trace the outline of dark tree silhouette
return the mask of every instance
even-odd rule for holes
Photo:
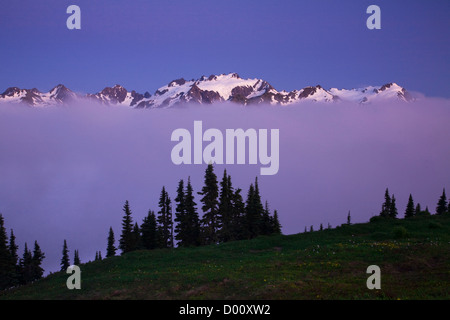
[[[4,226],[4,218],[0,213],[0,290],[7,288],[14,284],[16,267],[15,266],[14,258],[11,253],[10,247],[8,247],[7,235],[6,230]]]
[[[60,265],[61,267],[61,271],[66,271],[67,269],[70,265],[69,255],[69,251],[68,249],[66,240],[64,240],[63,248],[62,253],[62,257]]]
[[[406,218],[410,218],[414,216],[415,214],[415,208],[413,198],[411,194],[410,193],[409,197],[405,212],[404,217]]]
[[[142,239],[142,243],[143,247],[144,248],[149,250],[157,248],[159,244],[158,240],[157,231],[157,227],[156,218],[154,212],[155,211],[149,210],[148,215],[145,217],[141,226]]]
[[[217,176],[215,175],[213,165],[209,164],[205,172],[204,179],[204,185],[201,192],[197,193],[202,196],[201,200],[202,206],[203,216],[201,220],[202,234],[202,240],[204,244],[210,244],[218,242],[218,232],[219,228],[218,213],[218,187]]]
[[[122,253],[123,254],[132,251],[134,248],[133,225],[132,216],[132,212],[131,212],[128,200],[127,200],[123,208],[124,213],[125,213],[122,220],[122,232],[121,237],[119,241],[119,248],[121,249]]]
[[[108,236],[107,241],[107,251],[106,258],[111,257],[116,255],[116,250],[117,250],[115,246],[115,238],[114,233],[112,227],[110,227]]]
[[[42,278],[44,271],[45,270],[41,267],[43,259],[45,258],[45,255],[40,248],[40,247],[37,241],[35,241],[34,246],[33,254],[31,262],[32,268],[32,281],[37,280]]]
[[[444,214],[447,210],[447,199],[445,191],[445,187],[443,190],[443,192],[437,204],[436,210],[436,214],[439,215]]]
[[[159,208],[157,221],[158,223],[158,229],[159,246],[162,248],[169,248],[173,247],[173,228],[172,213],[171,200],[163,185],[163,187],[160,195],[159,204]]]

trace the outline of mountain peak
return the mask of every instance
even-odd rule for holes
[[[304,101],[321,102],[347,101],[362,103],[368,103],[382,99],[392,100],[411,101],[412,99],[406,89],[393,82],[385,84],[379,87],[373,86],[356,89],[325,89],[319,84],[292,91],[278,91],[264,79],[243,79],[236,73],[224,74],[217,75],[203,76],[196,80],[186,80],[182,78],[177,79],[158,89],[151,95],[148,91],[143,94],[139,93],[134,90],[129,91],[117,83],[112,87],[106,87],[98,93],[82,95],[76,94],[60,83],[47,93],[42,93],[35,88],[31,89],[21,89],[17,87],[9,87],[0,96],[0,101],[15,102],[23,102],[33,106],[57,105],[73,99],[86,97],[107,105],[119,105],[136,108],[164,108],[171,107],[177,104],[189,102],[189,103],[208,104],[219,102],[228,101],[243,105],[266,103],[277,105],[287,105]]]

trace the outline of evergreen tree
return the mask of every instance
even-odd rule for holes
[[[347,225],[350,225],[351,223],[351,217],[350,210],[348,211],[347,220]]]
[[[212,244],[218,242],[218,231],[219,227],[218,214],[218,185],[217,176],[215,175],[213,166],[210,162],[205,172],[204,179],[204,185],[201,192],[197,193],[202,196],[201,200],[202,206],[203,216],[201,220],[202,236],[202,242],[205,244]]]
[[[391,200],[391,204],[389,212],[389,217],[394,218],[396,218],[398,214],[398,212],[396,206],[396,199],[393,193]]]
[[[123,254],[132,251],[134,246],[133,228],[132,213],[130,209],[129,203],[127,199],[124,206],[123,210],[125,214],[122,220],[122,232],[121,237],[119,241],[119,248],[121,249],[122,253]]]
[[[444,214],[447,210],[447,198],[446,196],[445,189],[444,187],[443,192],[437,204],[436,210],[436,214],[439,215]]]
[[[149,250],[157,248],[159,244],[157,234],[157,227],[156,218],[154,212],[155,211],[149,210],[148,215],[145,217],[141,226],[142,240],[142,244],[143,248]]]
[[[388,188],[386,188],[385,195],[385,201],[382,206],[382,209],[380,213],[380,216],[384,217],[388,217],[391,209],[391,197],[390,197]]]
[[[75,250],[74,253],[74,261],[73,259],[74,263],[73,264],[78,266],[79,265],[81,264],[80,257],[79,259],[79,254],[78,250]]]
[[[99,251],[98,254],[98,260],[101,261],[102,259],[101,251]]]
[[[220,230],[219,233],[219,241],[224,242],[228,241],[232,239],[232,216],[233,212],[232,203],[233,192],[231,184],[231,180],[227,174],[225,169],[222,180],[220,183],[221,190],[220,191],[218,209],[218,222]]]
[[[177,192],[177,196],[174,200],[176,204],[175,209],[175,217],[174,221],[176,222],[175,233],[175,238],[178,242],[178,246],[187,246],[186,241],[188,229],[188,225],[186,213],[185,200],[184,185],[184,181],[181,179],[178,184]]]
[[[69,251],[68,249],[66,240],[64,240],[62,255],[62,258],[60,264],[61,268],[62,269],[60,270],[65,272],[70,265],[69,254],[68,256]]]
[[[18,251],[18,247],[16,244],[15,240],[16,238],[14,234],[13,229],[11,229],[10,232],[10,237],[9,244],[8,248],[11,256],[11,264],[13,267],[13,280],[11,284],[14,285],[19,283],[20,281],[20,274],[21,274],[19,262]]]
[[[431,215],[431,214],[429,210],[427,205],[425,210],[425,212],[424,210],[425,215]]]
[[[195,201],[194,200],[194,193],[193,188],[191,184],[190,177],[188,177],[188,182],[186,187],[185,198],[185,202],[186,226],[187,228],[185,233],[185,237],[184,241],[187,246],[196,246],[200,245],[200,223]]]
[[[45,255],[40,248],[37,241],[35,241],[34,246],[33,255],[31,259],[32,275],[32,281],[37,280],[42,278],[44,271],[45,270],[41,267],[43,259],[45,258]]]
[[[132,250],[138,250],[142,248],[141,235],[141,231],[137,222],[136,222],[133,228],[132,235]]]
[[[313,226],[312,224],[310,227],[310,232],[313,232],[314,231]]]
[[[415,214],[415,208],[413,198],[411,194],[409,195],[409,199],[406,207],[405,214],[404,213],[405,218],[409,218],[414,216]]]
[[[274,213],[272,223],[272,233],[277,235],[280,234],[281,234],[281,224],[280,224],[277,210],[274,210]]]
[[[94,261],[98,261],[99,259],[99,255],[97,250],[96,252]]]
[[[321,231],[323,231],[323,226],[321,222],[319,229]]]
[[[32,261],[33,263],[33,257],[31,252],[28,248],[27,243],[25,243],[23,256],[19,263],[21,276],[21,282],[24,284],[33,281],[33,273],[34,275]]]
[[[6,230],[4,226],[4,218],[0,213],[0,290],[10,287],[14,283],[15,275],[16,268],[15,267],[14,259],[11,253],[10,247],[8,247],[8,243]]]
[[[111,257],[116,255],[116,250],[117,250],[115,246],[115,238],[114,233],[112,227],[110,227],[108,236],[107,241],[107,253],[106,257]]]
[[[251,183],[248,193],[246,204],[246,223],[247,223],[246,227],[248,234],[248,238],[253,238],[261,234],[263,208],[261,203],[261,199],[259,193],[259,189],[257,179],[255,179],[255,186]]]
[[[420,203],[417,203],[415,210],[414,216],[415,215],[417,216],[420,215],[422,210],[421,211],[421,207]]]
[[[259,188],[258,179],[256,176],[255,181],[255,192],[254,197],[256,212],[256,217],[257,215],[259,221],[257,222],[259,231],[257,235],[261,234],[263,227],[263,218],[264,208],[262,203]]]
[[[246,220],[245,204],[242,197],[241,192],[242,190],[239,188],[233,192],[232,199],[232,237],[231,235],[232,240],[241,240],[247,238],[247,234],[245,228],[246,224]],[[228,184],[231,185],[231,182]]]
[[[18,252],[18,247],[15,242],[16,237],[15,236],[13,232],[13,229],[10,230],[10,234],[9,247],[8,247],[11,257],[12,257],[12,261],[14,265],[17,265],[18,261],[18,257],[17,250]]]
[[[173,229],[172,212],[171,201],[169,196],[164,187],[163,186],[161,193],[159,203],[159,209],[157,221],[158,223],[158,230],[159,246],[162,248],[168,248],[173,247]]]
[[[269,207],[268,203],[266,200],[264,209],[263,209],[261,217],[260,234],[264,235],[268,235],[272,234],[272,225]]]

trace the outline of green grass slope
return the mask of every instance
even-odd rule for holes
[[[209,246],[132,252],[128,254],[80,265],[81,273],[81,290],[68,290],[66,286],[67,274],[61,272],[52,274],[35,283],[1,292],[0,299],[450,299],[450,215],[383,221],[341,226],[333,229],[283,236],[260,237],[247,241],[239,241]],[[381,272],[381,290],[369,290],[366,286],[368,265],[379,265]]]

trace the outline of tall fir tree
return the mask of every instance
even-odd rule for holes
[[[250,184],[249,190],[248,190],[246,203],[245,208],[245,233],[247,238],[252,238],[256,236],[259,232],[259,217],[257,216],[257,212],[255,206],[255,192],[254,185]]]
[[[347,217],[347,225],[350,225],[351,223],[351,213],[349,209]]]
[[[200,223],[195,201],[193,188],[189,176],[188,181],[186,188],[185,195],[185,207],[186,221],[187,229],[185,233],[185,244],[188,246],[196,246],[200,245]]]
[[[149,250],[157,248],[159,244],[157,233],[157,228],[156,217],[154,211],[150,210],[149,209],[148,215],[145,217],[141,226],[142,240],[142,244],[143,248]]]
[[[249,188],[246,204],[246,226],[248,238],[253,238],[261,234],[262,224],[262,217],[264,209],[262,205],[259,190],[258,181],[256,177],[255,181],[255,185],[251,184]]]
[[[274,210],[273,218],[272,223],[272,233],[277,235],[281,234],[281,225],[279,219],[277,210]]]
[[[246,238],[247,234],[245,230],[246,224],[246,217],[245,204],[241,194],[242,189],[238,188],[233,192],[232,199],[232,240],[241,240]]]
[[[258,223],[258,227],[259,231],[258,234],[261,234],[261,232],[263,228],[263,223],[262,216],[264,212],[264,208],[262,202],[260,192],[258,180],[257,176],[255,179],[255,186],[254,184],[255,190],[254,199],[255,203],[255,207],[257,211],[257,215],[259,220]]]
[[[13,229],[11,229],[10,232],[10,237],[9,244],[8,248],[12,259],[11,264],[12,264],[14,269],[13,274],[13,279],[11,284],[14,285],[19,283],[20,281],[20,270],[18,252],[18,246],[16,243],[16,238],[14,234]]]
[[[110,227],[107,240],[107,250],[106,258],[111,257],[116,255],[116,250],[117,250],[115,246],[115,238],[114,233],[112,227]]]
[[[14,259],[8,246],[7,234],[4,225],[4,219],[1,213],[0,215],[0,290],[10,287],[14,283],[16,267],[15,266]]]
[[[132,235],[132,251],[142,249],[141,235],[141,231],[139,226],[137,222],[136,222],[133,228]]]
[[[37,241],[36,242],[35,240],[33,253],[31,261],[32,269],[32,277],[33,281],[36,280],[41,279],[44,273],[44,269],[42,267],[42,263],[45,257],[45,255],[42,251]]]
[[[447,199],[445,191],[445,187],[441,196],[439,199],[438,204],[437,202],[436,213],[437,215],[441,215],[445,213],[446,212],[448,208],[447,207]]]
[[[181,179],[178,184],[177,192],[177,196],[174,200],[176,204],[175,209],[175,217],[174,221],[176,222],[175,231],[175,238],[178,242],[178,246],[187,246],[186,240],[187,236],[188,228],[188,223],[186,213],[185,196],[184,181]]]
[[[264,235],[268,235],[272,234],[272,227],[271,218],[268,201],[266,201],[265,203],[264,210],[263,208],[261,219],[260,234]]]
[[[122,221],[122,233],[119,242],[119,249],[121,249],[122,253],[123,254],[127,253],[133,250],[134,248],[133,224],[132,215],[128,200],[126,200],[126,201],[123,208],[124,214]]]
[[[18,247],[15,241],[16,238],[14,234],[13,229],[10,230],[10,235],[9,246],[8,248],[10,253],[13,260],[14,265],[17,265],[18,263],[18,253],[17,255]]]
[[[394,218],[395,220],[396,216],[397,218],[398,212],[396,205],[396,199],[394,193],[391,198],[391,203],[389,213],[389,217]]]
[[[422,212],[420,203],[416,203],[418,204],[416,205],[414,215],[419,216],[417,215],[421,215],[421,211]]]
[[[162,248],[169,248],[173,247],[173,230],[172,211],[171,200],[163,185],[159,201],[159,209],[157,221],[158,223],[158,230],[159,246]]]
[[[73,264],[78,266],[82,263],[81,262],[79,255],[79,251],[78,250],[74,250],[74,257],[73,262],[74,260]]]
[[[382,203],[382,208],[380,214],[380,216],[385,217],[389,217],[389,215],[391,208],[391,197],[390,197],[388,188],[386,188],[385,193],[385,200],[383,204]]]
[[[21,278],[21,282],[24,284],[33,281],[33,266],[32,262],[33,258],[31,251],[29,250],[26,241],[24,247],[24,252],[22,258],[19,263],[20,267]]]
[[[64,240],[63,248],[62,252],[62,256],[60,264],[61,268],[60,270],[65,272],[70,265],[69,252],[66,240]]]
[[[218,235],[219,241],[224,242],[228,241],[232,239],[232,213],[232,200],[233,192],[230,178],[227,174],[226,170],[224,170],[224,174],[220,183],[220,188],[218,208],[218,220],[219,230]]]
[[[406,218],[410,218],[414,216],[415,214],[415,210],[414,201],[412,196],[410,193],[407,205],[405,211],[404,217]]]
[[[202,206],[203,216],[201,220],[202,236],[202,242],[205,244],[212,244],[218,242],[218,232],[219,228],[218,213],[218,185],[217,176],[215,175],[213,165],[210,163],[207,167],[205,172],[204,179],[204,185],[201,192],[198,192],[199,195],[203,196],[200,200]]]

